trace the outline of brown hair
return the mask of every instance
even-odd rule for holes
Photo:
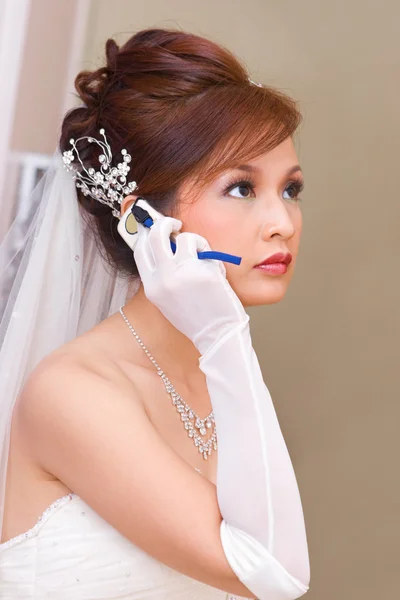
[[[247,71],[228,50],[202,37],[174,30],[148,29],[133,35],[120,49],[112,38],[106,42],[106,65],[94,71],[83,71],[76,76],[75,87],[84,105],[71,110],[63,120],[60,144],[61,152],[70,149],[69,139],[85,136],[100,138],[99,129],[104,128],[113,153],[119,163],[121,149],[126,148],[132,157],[128,179],[137,181],[139,194],[162,213],[173,216],[179,200],[179,192],[182,182],[193,176],[200,185],[205,185],[223,171],[268,152],[294,133],[300,123],[301,117],[293,100],[277,90],[267,87],[259,87],[249,82]],[[110,266],[124,277],[135,278],[138,273],[131,251],[117,232],[118,219],[112,216],[111,208],[78,191],[79,202],[92,217],[99,247]],[[98,154],[93,143],[81,151],[82,143],[78,149],[86,165],[99,169]]]

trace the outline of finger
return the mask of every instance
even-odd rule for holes
[[[173,232],[178,232],[182,225],[182,222],[176,219],[169,217],[163,217],[156,220],[153,226],[151,227],[148,238],[148,244],[151,248],[156,265],[164,263],[164,262],[172,259],[174,255],[171,248],[170,237]]]
[[[175,260],[179,262],[185,261],[190,258],[198,258],[197,253],[209,248],[208,242],[205,239],[198,235],[190,232],[181,232],[176,238],[176,244],[177,246],[175,254]]]
[[[175,255],[175,260],[181,263],[191,258],[198,258],[198,252],[211,251],[208,241],[200,235],[188,232],[181,232],[176,239],[177,247]],[[223,276],[226,277],[226,270],[225,266],[221,260],[210,259],[216,263]]]

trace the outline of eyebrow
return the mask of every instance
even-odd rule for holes
[[[248,172],[255,172],[259,173],[263,170],[261,168],[248,164],[244,164],[237,167],[235,167],[239,170],[245,171]],[[302,171],[300,165],[295,165],[288,170],[285,175],[287,177],[294,174],[295,172]]]

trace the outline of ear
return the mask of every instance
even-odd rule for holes
[[[125,197],[121,203],[121,217],[125,212],[136,200],[139,196],[140,195],[129,195]]]

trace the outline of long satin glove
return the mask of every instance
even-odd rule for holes
[[[170,233],[179,231],[182,222],[167,217],[156,222],[150,231],[139,225],[139,237],[134,254],[146,295],[175,327],[191,339],[202,355],[199,364],[205,374],[218,436],[217,496],[222,517],[220,532],[222,545],[229,564],[241,582],[260,600],[295,600],[307,592],[309,581],[309,566],[307,542],[300,496],[292,465],[269,392],[265,384],[251,340],[248,315],[226,279],[224,266],[215,261],[197,259],[197,251],[210,249],[205,239],[192,233],[183,233],[176,236],[177,250],[173,256],[169,242]]]
[[[214,414],[218,438],[217,494],[221,514],[223,518],[220,531],[222,544],[229,563],[240,580],[261,600],[294,600],[307,592],[309,581],[309,564],[307,542],[301,501],[293,468],[279,424],[271,397],[263,379],[261,370],[251,340],[249,325],[245,323],[219,341],[213,348],[200,358],[200,368],[205,374]]]

